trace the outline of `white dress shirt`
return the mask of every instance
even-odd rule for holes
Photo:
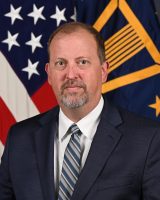
[[[54,173],[55,191],[57,192],[60,179],[63,162],[64,153],[67,145],[70,139],[71,135],[66,133],[67,132],[69,128],[74,122],[69,119],[62,111],[60,108],[59,116],[58,133],[55,137],[54,144]],[[102,96],[97,106],[86,116],[76,123],[82,133],[80,141],[82,150],[82,160],[81,167],[83,168],[84,165],[88,155],[92,141],[97,129],[100,119],[100,115],[103,108],[104,102]]]

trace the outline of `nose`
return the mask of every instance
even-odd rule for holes
[[[69,63],[66,69],[66,78],[69,79],[73,79],[77,78],[78,74],[78,73],[77,69],[76,64],[72,63]]]

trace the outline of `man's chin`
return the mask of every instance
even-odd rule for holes
[[[64,97],[61,99],[61,103],[65,106],[69,108],[72,108],[73,109],[81,107],[86,104],[88,100],[87,96],[82,96],[84,97],[80,96],[76,96],[76,97],[72,95],[73,96],[68,97]]]

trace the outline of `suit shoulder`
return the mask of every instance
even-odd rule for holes
[[[107,118],[109,122],[115,126],[120,125],[131,127],[150,127],[154,127],[152,128],[159,127],[160,129],[160,123],[157,121],[141,116],[138,114],[134,113],[114,104],[106,98],[105,97],[105,102],[104,107],[102,112],[102,116],[104,120],[107,120]]]
[[[41,124],[49,123],[50,121],[51,120],[57,117],[58,116],[59,108],[58,106],[50,110],[45,112],[29,118],[22,121],[18,122],[11,127],[11,130],[18,130],[22,129],[24,131],[26,127],[28,129],[29,128],[31,129],[36,127],[40,125]]]
[[[147,127],[160,128],[160,123],[157,121],[141,116],[137,114],[124,109],[120,107],[118,107],[118,109],[122,118],[123,118],[124,122],[127,122],[131,127],[131,125],[134,126]]]

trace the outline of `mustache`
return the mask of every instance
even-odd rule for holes
[[[67,88],[75,87],[79,87],[85,89],[86,89],[86,84],[85,86],[84,82],[73,79],[70,79],[66,81],[61,87],[62,91]]]

